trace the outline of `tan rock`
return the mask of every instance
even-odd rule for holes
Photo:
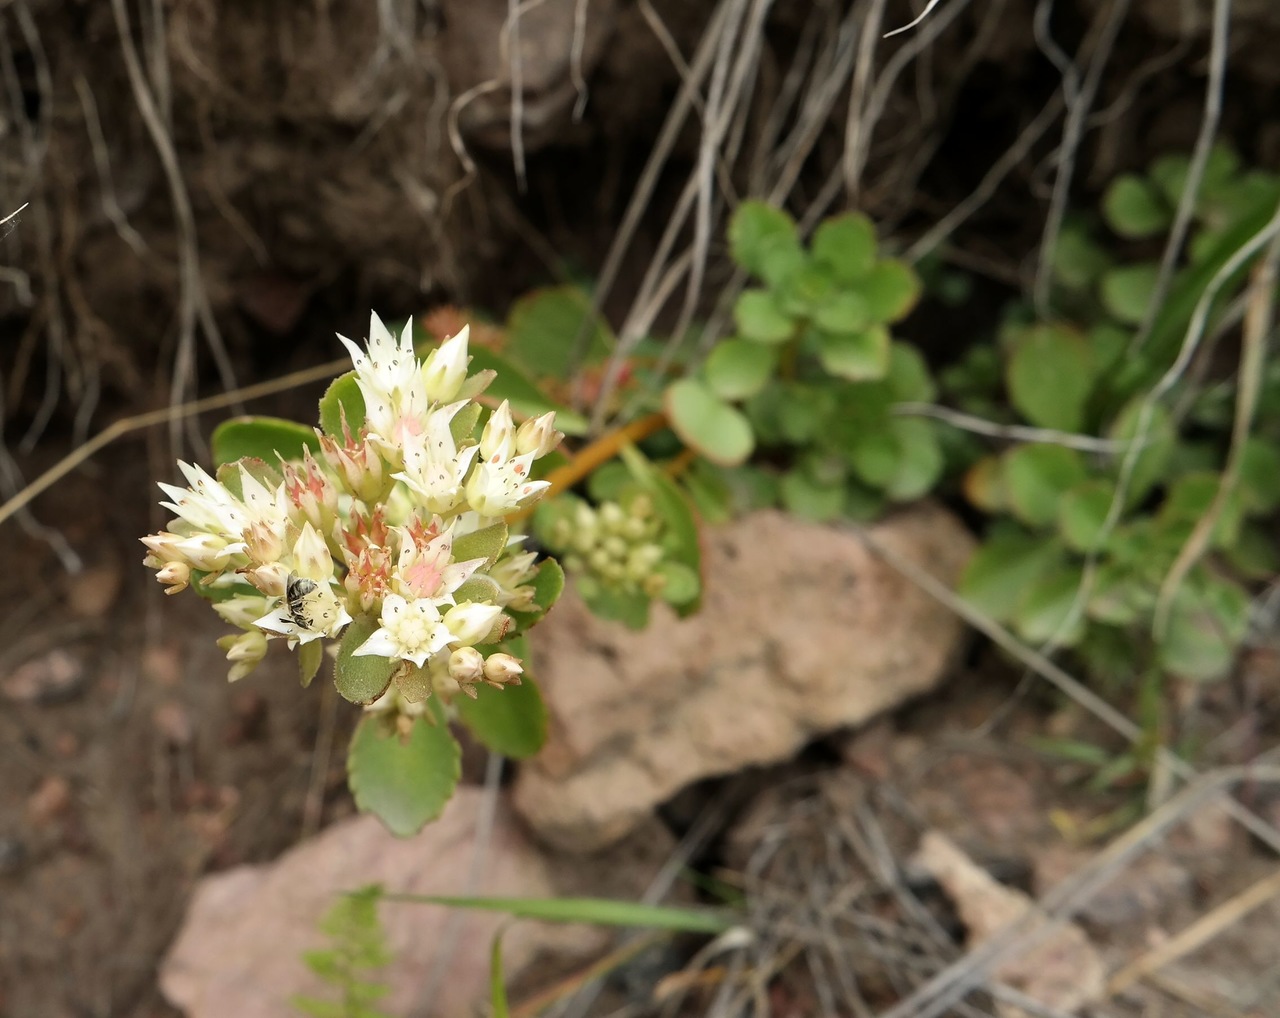
[[[1102,998],[1106,974],[1103,960],[1079,926],[1068,923],[1036,940],[1028,939],[1049,920],[1035,914],[1035,903],[1024,893],[1001,884],[937,830],[925,833],[914,861],[933,875],[953,903],[968,932],[968,946],[972,949],[1016,923],[1025,923],[1019,936],[1031,946],[1014,944],[991,973],[997,980],[1058,1013],[1071,1013]],[[1001,1002],[997,1007],[1002,1018],[1028,1018],[1025,1009]]]
[[[704,546],[707,588],[701,613],[683,622],[659,605],[647,630],[640,632],[593,617],[571,591],[532,635],[534,667],[549,706],[551,729],[547,747],[522,769],[515,787],[515,805],[547,841],[570,851],[590,851],[624,835],[674,792],[697,779],[787,758],[818,734],[859,723],[935,687],[943,678],[964,634],[955,616],[869,553],[853,535],[770,511],[757,513],[707,534]],[[903,512],[872,529],[877,540],[949,583],[956,579],[971,550],[971,539],[956,518],[939,508],[924,506]]]
[[[182,928],[160,968],[160,987],[166,998],[190,1018],[297,1018],[288,1001],[294,994],[333,995],[303,964],[302,952],[328,946],[317,925],[339,893],[379,882],[388,890],[427,894],[465,894],[476,850],[475,835],[484,800],[483,790],[461,787],[441,818],[410,839],[395,839],[370,815],[342,821],[268,865],[241,867],[205,878],[198,884]],[[392,988],[378,1007],[392,1014],[419,1013],[424,983],[443,944],[452,947],[448,968],[432,1007],[432,1014],[466,1014],[487,995],[489,955],[493,934],[508,921],[502,914],[469,913],[428,906],[384,903],[380,914],[396,961],[378,977]],[[470,894],[549,897],[558,893],[547,864],[500,800],[480,880]],[[504,969],[513,980],[543,951],[578,960],[602,948],[605,934],[595,929],[510,923],[503,938]]]

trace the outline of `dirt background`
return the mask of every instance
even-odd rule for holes
[[[512,44],[506,0],[223,2],[208,0],[18,0],[0,7],[0,212],[28,205],[0,234],[0,494],[7,495],[115,418],[334,358],[333,331],[361,335],[368,307],[405,315],[445,301],[501,314],[531,285],[597,275],[617,256],[603,303],[617,324],[636,314],[651,264],[669,264],[668,223],[683,245],[695,234],[677,212],[706,147],[707,126],[691,116],[668,135],[667,159],[647,190],[636,190],[679,94],[682,70],[711,34],[758,19],[759,73],[718,143],[713,239],[735,196],[775,192],[802,216],[856,203],[903,246],[922,236],[972,192],[1019,138],[1030,139],[990,197],[952,231],[948,259],[976,274],[975,297],[960,312],[925,305],[904,331],[939,362],[957,355],[956,336],[981,338],[1003,299],[1027,281],[1048,203],[1063,113],[1037,118],[1063,90],[1063,76],[1036,18],[1083,70],[1119,5],[1096,0],[941,5],[935,37],[908,34],[877,44],[871,81],[857,90],[855,28],[905,24],[909,5],[805,0],[767,5],[699,0],[549,0],[522,15]],[[159,526],[152,481],[172,474],[173,436],[155,431],[125,439],[76,470],[0,532],[0,902],[0,1014],[10,1018],[173,1016],[156,991],[153,973],[199,874],[274,856],[322,824],[350,812],[337,752],[352,718],[321,685],[300,693],[281,658],[235,689],[223,684],[216,621],[193,600],[166,601],[141,567],[137,536]],[[1108,178],[1169,148],[1189,149],[1202,122],[1212,3],[1138,0],[1127,8],[1098,80],[1097,116],[1078,151],[1073,191],[1087,198]],[[1234,3],[1220,133],[1259,166],[1279,163],[1280,11],[1264,0]],[[308,418],[318,391],[302,387],[260,409]],[[714,238],[695,305],[706,308],[725,267]],[[680,319],[677,299],[651,309],[659,325]],[[1015,676],[983,672],[1002,697]],[[216,421],[212,416],[194,421],[188,442]],[[631,202],[641,212],[635,230],[623,228]],[[1256,847],[1233,838],[1230,849],[1250,858]],[[512,108],[523,108],[523,130],[512,136]],[[1035,855],[1033,836],[1010,854]]]

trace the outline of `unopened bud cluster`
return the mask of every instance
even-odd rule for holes
[[[196,465],[179,464],[189,486],[161,485],[176,516],[165,531],[144,538],[149,565],[170,594],[196,583],[215,598],[214,609],[241,632],[220,639],[235,681],[250,672],[266,654],[268,639],[285,638],[290,647],[339,637],[356,616],[377,624],[371,635],[350,652],[353,657],[378,656],[397,662],[395,675],[416,677],[416,685],[391,686],[377,707],[420,701],[435,691],[447,699],[458,691],[474,696],[478,682],[497,687],[520,682],[521,662],[509,655],[476,649],[499,641],[514,623],[505,610],[530,610],[536,558],[500,525],[503,518],[541,499],[548,482],[531,480],[532,462],[554,449],[561,438],[551,413],[516,424],[506,401],[491,412],[478,440],[472,434],[480,412],[475,399],[493,377],[493,371],[468,377],[467,328],[419,360],[408,324],[397,339],[374,314],[366,350],[339,336],[351,353],[365,415],[354,433],[344,419],[340,435],[318,432],[314,450],[293,461],[242,460],[211,475]],[[455,554],[469,535],[501,534],[480,557]]]
[[[578,499],[571,512],[559,516],[551,526],[547,541],[550,548],[562,556],[562,563],[567,571],[592,577],[604,587],[620,591],[642,593],[650,598],[661,595],[665,580],[659,569],[666,555],[661,545],[664,524],[648,494],[638,493],[625,502],[607,501],[595,507]]]

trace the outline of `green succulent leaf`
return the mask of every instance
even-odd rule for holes
[[[886,259],[878,262],[860,282],[860,291],[867,302],[870,316],[874,322],[893,323],[905,317],[915,305],[921,294],[921,284],[919,278],[909,265],[894,259]]]
[[[1089,230],[1082,223],[1067,223],[1060,232],[1051,263],[1055,280],[1064,287],[1076,291],[1087,291],[1111,265],[1111,260],[1105,249],[1094,240]]]
[[[1114,179],[1104,193],[1102,207],[1104,219],[1115,233],[1130,239],[1141,239],[1154,236],[1166,230],[1171,223],[1172,213],[1158,187],[1146,178],[1126,173]]]
[[[658,570],[664,581],[660,597],[673,607],[682,608],[695,602],[701,597],[702,585],[699,576],[693,569],[683,563],[675,561],[665,561],[659,565]]]
[[[726,400],[738,400],[748,398],[761,391],[773,375],[777,362],[777,348],[743,339],[730,339],[717,344],[708,358],[704,369],[707,382],[715,394]]]
[[[1039,536],[1016,531],[993,534],[976,552],[966,567],[959,585],[959,593],[974,607],[1000,622],[1010,622],[1018,610],[1030,586],[1045,576],[1063,570],[1065,553],[1057,543]]]
[[[702,382],[693,378],[684,378],[670,385],[665,394],[666,411],[674,429],[682,441],[714,463],[730,466],[744,462],[753,450],[754,440],[751,425],[740,411],[726,403]]]
[[[364,399],[356,380],[356,372],[352,370],[341,375],[330,384],[319,403],[320,426],[325,433],[341,440],[343,436],[342,424],[345,416],[346,425],[353,436],[357,435],[365,420],[366,410]]]
[[[1114,484],[1110,481],[1098,479],[1079,484],[1064,494],[1060,500],[1057,523],[1059,532],[1069,547],[1081,552],[1089,552],[1100,548],[1104,537],[1103,528],[1115,494]]]
[[[1093,352],[1084,336],[1066,326],[1047,324],[1034,326],[1019,333],[1008,362],[1007,379],[1011,402],[1028,421],[1041,427],[1077,433],[1084,427],[1087,404],[1094,380]]]
[[[377,816],[392,834],[402,838],[415,834],[429,821],[438,817],[453,794],[460,776],[461,749],[449,731],[438,702],[434,699],[426,701],[433,716],[431,720],[422,718],[415,721],[407,738],[387,726],[380,717],[366,716],[357,727],[348,754],[349,784],[358,807]]]
[[[212,437],[212,452],[215,464],[228,464],[247,457],[264,461],[270,464],[277,462],[277,454],[287,460],[301,459],[305,450],[319,451],[319,441],[313,429],[289,420],[263,416],[244,416],[229,419],[216,427]]]
[[[324,642],[320,639],[298,646],[298,659],[301,687],[308,688],[319,670],[324,658]]]
[[[1143,421],[1143,402],[1137,397],[1122,411],[1109,431],[1109,437],[1116,441],[1127,442],[1143,438],[1144,444],[1133,466],[1126,495],[1129,506],[1138,505],[1156,485],[1165,479],[1176,447],[1177,434],[1168,412],[1160,406],[1149,407],[1146,417],[1147,426],[1143,436],[1138,436],[1138,427]],[[1118,456],[1112,472],[1117,472],[1127,452]]]
[[[739,265],[772,285],[776,285],[803,265],[805,256],[799,241],[794,221],[783,211],[758,200],[748,200],[740,205],[731,219],[728,235],[732,256]]]
[[[398,662],[388,658],[369,655],[356,656],[354,652],[380,628],[380,621],[372,615],[363,614],[356,617],[345,629],[339,647],[335,668],[335,686],[344,698],[356,704],[368,704],[378,699],[388,687]]]
[[[1270,513],[1280,506],[1280,450],[1274,442],[1252,436],[1247,440],[1242,452],[1237,488],[1244,510],[1252,515]]]
[[[839,291],[818,307],[813,314],[813,321],[822,330],[833,333],[853,333],[865,329],[872,324],[869,305],[865,299],[856,292],[848,291]]]
[[[1142,322],[1155,290],[1160,268],[1152,262],[1115,267],[1102,276],[1100,287],[1100,297],[1105,308],[1118,322],[1135,325]]]
[[[834,376],[852,381],[873,380],[883,378],[890,368],[890,339],[888,331],[880,324],[857,332],[845,333],[831,333],[819,331],[815,335],[819,359],[825,371]]]
[[[616,342],[606,322],[592,311],[592,297],[577,286],[567,285],[536,290],[516,301],[508,314],[505,352],[509,359],[536,378],[567,378],[580,366],[599,362],[612,350]],[[520,380],[521,399],[545,399],[527,378],[508,369],[501,358],[484,348],[472,347],[472,372],[492,367],[499,372],[489,391],[493,395],[495,387],[516,387],[516,381],[504,381],[505,374],[512,374]],[[510,398],[514,407],[516,400],[511,395],[499,392],[497,398]],[[545,411],[530,409],[524,412],[532,414]]]
[[[1079,453],[1056,445],[1024,445],[1005,454],[1003,468],[1003,476],[1010,505],[1015,515],[1024,522],[1036,526],[1047,526],[1056,523],[1061,501],[1067,492],[1087,479],[1087,470]]]
[[[509,534],[507,523],[500,521],[487,527],[453,538],[452,554],[455,561],[466,561],[483,558],[486,562],[486,568],[494,564],[507,545]]]
[[[1229,672],[1248,627],[1249,596],[1245,590],[1233,582],[1201,573],[1186,582],[1175,596],[1167,627],[1157,647],[1157,660],[1167,671],[1187,679],[1207,682],[1222,678]]]
[[[789,512],[798,517],[813,522],[827,522],[842,516],[845,500],[845,487],[844,482],[816,479],[803,469],[797,468],[785,474],[781,481],[781,494],[783,504]]]
[[[1082,579],[1082,568],[1076,564],[1056,568],[1034,579],[1029,585],[1018,607],[1014,620],[1014,626],[1023,639],[1036,644],[1052,641],[1055,646],[1070,647],[1079,642],[1085,631],[1085,619],[1084,604],[1075,605]]]
[[[870,219],[861,213],[848,213],[826,219],[815,231],[811,245],[811,252],[814,259],[828,266],[840,282],[852,284],[862,280],[874,268],[877,250],[876,230]]]
[[[937,388],[924,358],[917,348],[901,341],[891,344],[887,379],[892,397],[897,402],[932,402],[937,396]]]
[[[795,326],[791,317],[780,307],[771,291],[759,289],[748,289],[739,296],[734,307],[734,317],[739,333],[745,338],[760,343],[776,344],[784,342],[792,336]]]
[[[588,423],[585,417],[548,398],[535,382],[509,361],[484,347],[471,347],[470,373],[491,369],[496,375],[485,391],[488,398],[495,400],[507,400],[517,416],[534,417],[552,411],[556,414],[555,422],[558,429],[568,435],[580,435],[586,432]],[[478,404],[473,403],[459,412],[458,419]],[[558,377],[544,365],[541,371],[551,377]]]

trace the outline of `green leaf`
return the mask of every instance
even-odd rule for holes
[[[502,954],[502,937],[506,928],[496,931],[492,942],[490,957],[490,1018],[509,1018],[510,1014],[507,994],[504,981]]]
[[[907,264],[894,259],[879,261],[860,283],[860,290],[867,302],[872,321],[887,323],[896,322],[905,316],[915,305],[920,296],[921,286],[918,276]]]
[[[874,268],[877,249],[876,230],[870,219],[861,213],[846,213],[826,220],[818,226],[811,243],[812,256],[832,269],[836,278],[843,283],[854,283],[866,276]]]
[[[791,337],[795,327],[792,318],[779,307],[773,294],[769,290],[747,289],[739,296],[734,307],[734,317],[739,333],[747,339],[760,343],[783,343]]]
[[[664,399],[666,411],[674,430],[683,442],[713,462],[727,467],[745,462],[753,450],[754,442],[751,425],[742,413],[719,398],[703,383],[691,377],[676,381],[667,388]]]
[[[505,352],[510,359],[536,377],[568,378],[580,366],[601,361],[616,343],[603,318],[592,317],[592,298],[578,287],[572,285],[536,290],[523,297],[513,305],[508,316]],[[500,372],[495,384],[502,383],[502,368],[488,362],[489,358],[502,360],[483,348],[472,348],[472,371],[494,366]],[[511,398],[508,394],[498,398]]]
[[[278,467],[278,460],[275,466],[255,457],[245,457],[232,462],[224,463],[217,467],[215,474],[216,479],[239,500],[244,498],[241,470],[261,483],[267,488],[274,491],[282,482],[283,476]]]
[[[1087,481],[1073,488],[1062,496],[1059,506],[1057,522],[1059,532],[1069,547],[1081,552],[1090,552],[1101,546],[1103,526],[1115,494],[1115,486],[1109,481],[1100,479]]]
[[[664,580],[660,598],[676,608],[684,607],[698,600],[703,589],[698,573],[682,562],[668,560],[660,563],[657,570]]]
[[[795,224],[785,212],[757,200],[750,200],[742,203],[735,212],[730,223],[728,235],[732,257],[742,267],[772,284],[778,283],[804,263],[804,255],[797,236]]]
[[[1157,187],[1147,179],[1133,174],[1124,174],[1113,179],[1103,196],[1102,208],[1104,219],[1114,232],[1129,239],[1140,239],[1158,235],[1170,226],[1172,212]]]
[[[853,333],[865,329],[872,324],[868,303],[860,294],[850,291],[838,291],[816,309],[813,316],[813,321],[820,329],[830,333]]]
[[[482,529],[455,537],[453,541],[452,550],[453,559],[460,562],[483,558],[486,562],[485,569],[493,565],[506,547],[509,535],[508,525],[500,521]]]
[[[453,417],[449,423],[451,436],[457,445],[461,445],[474,438],[482,407],[478,402],[470,402],[459,410]]]
[[[1053,571],[1061,569],[1063,561],[1062,549],[1053,541],[1019,532],[1008,532],[991,536],[976,552],[964,570],[959,586],[959,594],[974,607],[1000,622],[1009,622],[1018,609],[1030,585]]]
[[[1057,647],[1073,647],[1085,633],[1084,603],[1074,606],[1082,578],[1082,569],[1078,564],[1054,569],[1037,577],[1028,586],[1020,602],[1013,620],[1015,628],[1023,639],[1037,644],[1052,640]]]
[[[1157,648],[1158,662],[1169,672],[1191,680],[1210,681],[1224,677],[1233,665],[1237,649],[1247,630],[1249,599],[1244,589],[1229,581],[1202,575],[1186,582],[1175,597],[1165,633]]]
[[[795,469],[784,475],[781,482],[781,492],[783,504],[787,510],[797,517],[813,522],[828,522],[843,515],[845,499],[845,486],[843,481],[826,481],[813,478],[804,469]]]
[[[731,339],[715,345],[703,369],[708,383],[715,394],[726,400],[740,400],[754,395],[763,389],[772,376],[777,364],[777,348],[742,339]]]
[[[289,420],[263,416],[245,416],[229,419],[216,427],[212,437],[212,452],[215,465],[227,464],[248,456],[270,463],[277,463],[277,453],[286,460],[300,460],[305,450],[319,451],[319,441],[313,429]]]
[[[887,379],[893,400],[897,402],[931,402],[937,397],[937,388],[924,358],[916,347],[902,342],[894,342],[891,346]]]
[[[1123,567],[1114,563],[1103,563],[1096,573],[1091,587],[1087,609],[1089,617],[1112,626],[1128,626],[1148,614],[1154,605],[1156,590]]]
[[[357,805],[362,811],[374,813],[394,836],[405,837],[415,834],[429,821],[439,816],[453,793],[460,775],[461,750],[443,721],[443,713],[436,700],[427,703],[436,714],[435,725],[424,719],[415,720],[407,740],[392,729],[389,733],[379,717],[367,716],[360,722],[353,737],[348,756],[349,783]]]
[[[944,466],[942,451],[937,439],[937,431],[934,422],[916,418],[897,418],[890,425],[898,444],[899,454],[896,472],[884,489],[891,499],[898,502],[908,502],[919,498],[931,490],[941,476]]]
[[[1066,224],[1059,235],[1052,260],[1054,279],[1063,286],[1074,291],[1084,291],[1090,289],[1098,278],[1110,267],[1111,261],[1105,250],[1094,241],[1088,229],[1079,223]]]
[[[1128,506],[1138,505],[1153,488],[1165,478],[1176,446],[1177,434],[1167,411],[1158,405],[1149,409],[1145,434],[1145,443],[1134,464],[1126,495]],[[1110,429],[1108,437],[1123,442],[1136,440],[1138,427],[1143,417],[1143,404],[1141,398],[1136,398],[1123,409]],[[1127,454],[1127,450],[1116,456],[1112,472],[1117,474]]]
[[[325,433],[341,440],[343,436],[342,423],[345,415],[346,424],[353,436],[357,435],[365,420],[366,410],[364,399],[356,380],[356,372],[352,370],[341,375],[330,384],[319,403],[320,426]]]
[[[460,719],[481,743],[494,752],[517,759],[527,758],[537,753],[547,738],[547,712],[537,684],[526,674],[519,685],[507,686],[500,690],[484,685],[478,686],[476,700],[464,696],[456,697],[455,703]]]
[[[1092,351],[1086,339],[1074,330],[1059,325],[1038,325],[1019,332],[1008,362],[1007,380],[1011,402],[1027,420],[1038,426],[1071,432],[1080,431],[1084,426],[1086,405],[1094,381]]]
[[[298,646],[298,658],[301,686],[307,689],[318,672],[324,658],[324,642],[320,640],[314,640]]]
[[[1155,290],[1160,267],[1152,262],[1117,267],[1110,270],[1101,278],[1100,297],[1105,308],[1118,322],[1135,325],[1142,322]]]
[[[873,380],[883,378],[889,369],[890,359],[890,341],[888,332],[881,324],[852,334],[817,332],[818,355],[823,367],[829,374],[852,381]]]
[[[1157,158],[1149,167],[1149,177],[1159,189],[1168,205],[1175,206],[1179,203],[1185,188],[1190,166],[1190,158],[1183,154],[1168,154]]]
[[[544,612],[550,610],[562,595],[565,584],[565,575],[559,561],[553,558],[545,558],[540,564],[533,582],[534,592],[534,603]]]
[[[379,620],[372,615],[363,614],[356,617],[347,627],[342,636],[335,667],[335,686],[345,699],[358,704],[372,703],[386,691],[397,663],[391,659],[370,655],[355,656],[354,651],[367,641],[380,626]]]
[[[1080,454],[1072,450],[1052,445],[1025,445],[1004,454],[1003,475],[1011,508],[1019,519],[1036,526],[1046,526],[1056,522],[1060,501],[1067,491],[1086,480],[1087,472]]]
[[[622,591],[602,586],[583,575],[575,575],[575,581],[583,601],[592,613],[602,619],[621,622],[634,630],[643,630],[648,624],[650,599],[642,593]]]
[[[469,897],[387,893],[383,900],[415,904],[428,904],[472,910],[502,912],[514,918],[563,923],[579,923],[708,934],[718,934],[730,929],[737,920],[731,915],[704,909],[684,908],[596,898],[525,898]]]
[[[584,417],[547,397],[535,383],[511,362],[483,347],[471,347],[471,373],[481,370],[493,370],[497,374],[485,391],[489,399],[507,400],[516,414],[532,418],[553,410],[556,415],[556,427],[568,435],[582,435],[588,430],[588,423]],[[553,377],[560,377],[545,367],[539,373]],[[465,407],[458,417],[467,411]]]
[[[1242,451],[1237,489],[1244,510],[1251,515],[1271,513],[1280,505],[1280,450],[1274,442],[1254,436],[1248,439]]]
[[[1220,475],[1212,471],[1194,471],[1179,477],[1170,487],[1157,517],[1161,524],[1175,524],[1179,522],[1194,525],[1207,516],[1218,494],[1222,481]],[[1237,540],[1243,520],[1242,506],[1237,492],[1231,492],[1224,499],[1212,536],[1213,545],[1217,547],[1228,547]]]

